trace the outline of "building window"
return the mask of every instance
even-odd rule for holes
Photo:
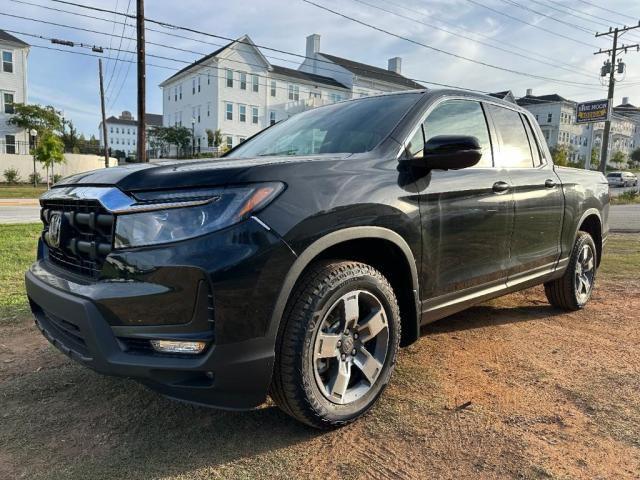
[[[271,80],[270,85],[270,93],[271,97],[275,97],[276,95],[276,89],[277,87],[276,80]]]
[[[244,105],[240,105],[239,108],[239,121],[242,122],[246,122],[246,106]]]
[[[195,95],[196,91],[196,80],[195,76],[192,80],[192,95]]]
[[[252,88],[253,92],[258,92],[259,90],[259,79],[258,75],[254,75],[256,74],[252,75]]]
[[[311,99],[314,98],[321,99],[321,92],[311,92],[310,90],[309,94],[309,98]]]
[[[8,154],[16,154],[15,136],[13,135],[5,135],[5,152]]]
[[[241,71],[239,75],[240,81],[240,89],[242,90],[246,90],[247,86],[246,77],[246,73],[242,72]]]
[[[552,121],[553,114],[552,113],[548,113],[547,119],[547,123],[551,123]]]
[[[4,72],[8,73],[12,73],[13,71],[13,53],[10,51],[3,51],[2,54],[2,67]]]
[[[207,71],[207,85],[210,85],[210,81],[211,75],[210,71]]]
[[[233,120],[233,104],[231,103],[226,103],[226,120]]]
[[[197,122],[200,123],[201,121],[201,106],[198,106],[197,109]]]
[[[245,137],[239,137],[239,144],[243,143],[246,139]]]
[[[9,114],[13,114],[14,112],[14,95],[10,93],[4,93],[3,98],[4,96],[4,113]]]
[[[232,88],[233,86],[233,72],[231,69],[227,69],[226,72],[226,86]]]
[[[226,145],[229,149],[233,148],[233,140],[232,136],[226,136]]]
[[[201,79],[200,75],[198,75],[197,80],[198,87],[197,89],[199,93],[201,90]]]
[[[120,128],[116,127],[116,134],[119,134],[119,129]]]
[[[207,105],[207,117],[210,117],[210,111],[211,105],[210,101]]]
[[[274,125],[276,122],[276,113],[275,111],[271,111],[270,114],[270,125]]]
[[[259,112],[258,107],[252,107],[252,123],[257,125],[258,124],[259,116]]]
[[[182,84],[179,84],[179,98],[182,99]]]
[[[114,132],[113,127],[110,127],[110,133],[113,133]]]
[[[174,101],[177,101],[178,97],[177,96],[177,87],[174,87]]]
[[[288,96],[289,100],[299,101],[299,86],[290,84],[288,86]]]

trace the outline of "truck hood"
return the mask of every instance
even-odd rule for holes
[[[220,186],[232,183],[250,169],[264,169],[321,160],[336,160],[345,158],[348,154],[327,156],[323,155],[304,157],[264,157],[241,159],[229,159],[185,160],[158,161],[147,163],[100,169],[70,176],[57,183],[56,187],[76,185],[91,186],[115,186],[124,191],[129,191]],[[277,180],[279,179],[265,177],[265,180]]]

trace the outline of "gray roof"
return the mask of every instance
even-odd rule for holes
[[[400,85],[413,89],[424,89],[424,86],[395,72],[381,68],[350,60],[321,52],[320,55],[348,70],[352,73],[359,76],[378,80],[393,84]]]
[[[30,45],[22,40],[8,33],[3,30],[0,30],[0,41],[5,41],[18,44],[25,47],[29,47]]]
[[[272,73],[279,74],[312,82],[316,83],[320,83],[344,89],[347,89],[347,87],[339,82],[332,78],[314,74],[305,72],[276,65],[272,65]]]
[[[145,124],[148,126],[161,126],[162,122],[163,116],[159,114],[145,114]],[[133,120],[121,119],[114,116],[111,116],[106,119],[106,124],[116,124],[133,126],[137,126],[137,121]]]
[[[545,103],[564,102],[571,103],[575,103],[557,94],[551,94],[547,95],[538,96],[528,95],[517,99],[517,104],[521,106],[532,105],[537,105]]]

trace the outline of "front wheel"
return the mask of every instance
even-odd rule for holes
[[[371,265],[349,261],[320,262],[303,275],[291,297],[283,318],[276,349],[276,361],[271,390],[272,399],[287,413],[303,422],[318,428],[333,428],[352,422],[370,409],[385,388],[393,371],[400,340],[400,321],[399,308],[393,290],[385,277]]]
[[[546,296],[551,305],[571,311],[582,309],[590,299],[595,283],[597,264],[597,252],[594,241],[588,233],[580,231],[576,239],[565,275],[560,278],[544,284]]]

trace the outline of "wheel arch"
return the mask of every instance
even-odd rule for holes
[[[596,246],[597,264],[599,266],[602,256],[603,243],[602,232],[602,220],[600,212],[596,208],[592,208],[585,211],[581,217],[574,235],[574,244],[579,231],[583,231],[590,234]]]
[[[380,270],[390,282],[396,294],[400,308],[402,333],[401,346],[409,345],[418,339],[420,330],[419,289],[417,268],[412,251],[407,243],[398,233],[384,227],[361,226],[347,228],[332,232],[318,239],[302,251],[291,267],[283,283],[273,311],[269,331],[273,338],[277,336],[283,314],[290,296],[300,278],[309,265],[318,260],[333,258],[343,260],[353,260],[365,262]],[[387,255],[381,255],[378,251],[374,256],[372,249],[376,247],[382,247]]]

